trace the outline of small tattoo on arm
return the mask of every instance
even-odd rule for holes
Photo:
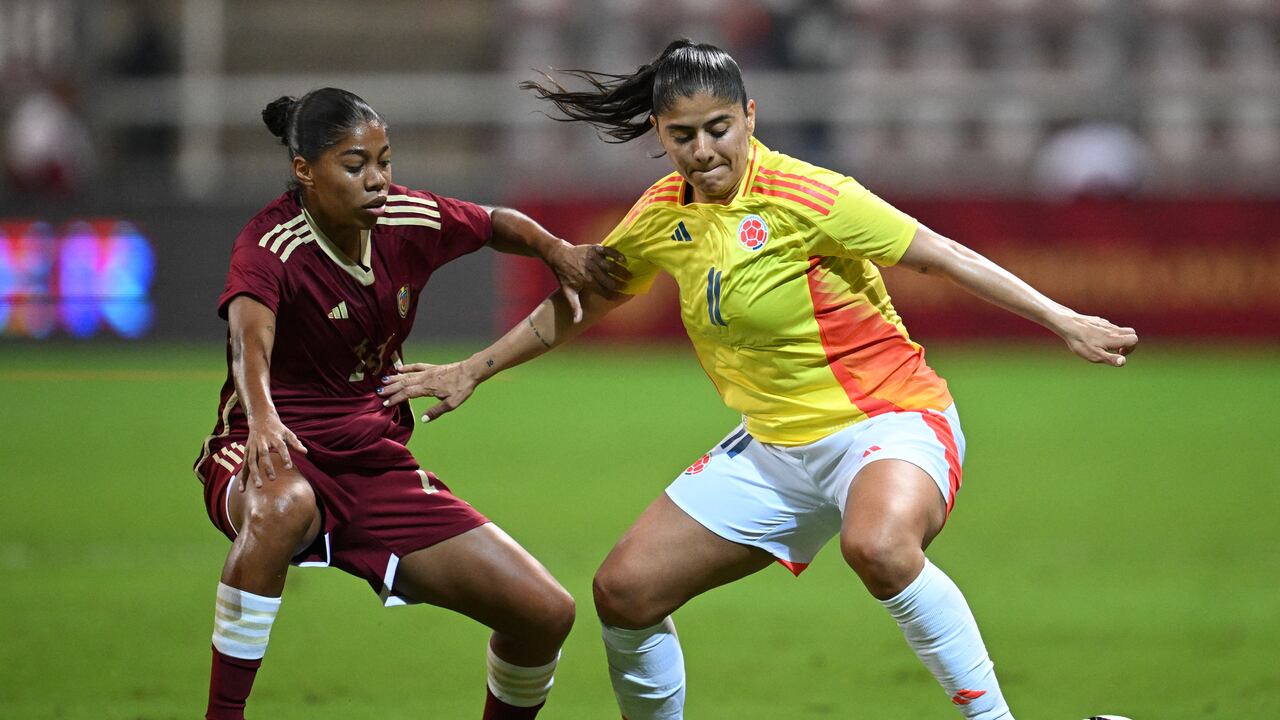
[[[487,367],[491,367],[495,364],[492,358],[490,358],[486,360],[486,365]]]
[[[534,323],[531,317],[527,319],[528,324],[536,336],[544,346],[549,349],[552,347],[552,344],[545,339]]]

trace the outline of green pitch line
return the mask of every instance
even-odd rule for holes
[[[1274,405],[1280,394],[1280,354],[1273,348],[1245,350],[1144,346],[1123,371],[1087,365],[1056,349],[930,344],[929,360],[952,384],[970,447],[956,512],[929,553],[963,588],[979,620],[1012,706],[1021,718],[1077,718],[1108,712],[1146,719],[1270,717],[1280,700],[1280,633],[1274,540],[1280,501]],[[129,720],[198,717],[204,709],[214,589],[228,543],[208,524],[190,465],[213,422],[224,352],[217,343],[202,347],[111,345],[6,346],[0,360],[0,717]],[[667,482],[734,425],[685,345],[668,350],[567,348],[485,384],[463,408],[417,431],[412,447],[423,463],[527,546],[579,600],[579,615],[544,719],[616,718],[590,602],[590,575],[616,538]],[[799,580],[777,567],[696,600],[676,615],[688,656],[690,718],[959,718],[906,647],[893,624],[829,546]],[[483,698],[484,629],[434,607],[382,610],[364,584],[331,570],[294,570],[249,715],[264,718],[475,718]],[[408,352],[408,360],[451,361],[474,347]]]

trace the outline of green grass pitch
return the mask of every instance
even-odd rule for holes
[[[1087,365],[1059,349],[931,344],[930,362],[951,382],[968,435],[969,454],[956,511],[929,554],[960,584],[976,613],[1012,707],[1021,719],[1076,719],[1104,711],[1146,720],[1275,717],[1280,703],[1280,563],[1275,559],[1280,488],[1276,402],[1280,397],[1280,355],[1274,350],[1144,346],[1123,371]],[[190,464],[212,423],[223,370],[221,347],[19,345],[0,352],[0,718],[130,720],[199,717],[204,710],[214,589],[228,544],[207,522]],[[421,460],[538,556],[579,601],[579,612],[544,719],[616,718],[590,600],[590,576],[617,537],[668,481],[735,424],[687,350],[570,348],[490,381],[462,409],[416,432],[412,447]],[[960,718],[909,651],[891,620],[863,590],[832,543],[799,580],[778,566],[697,599],[677,614],[689,670],[688,716],[695,719]],[[333,570],[293,570],[249,711],[256,718],[475,718],[483,699],[484,628],[431,607],[381,609],[365,584]],[[408,355],[442,362],[466,351],[459,348]]]

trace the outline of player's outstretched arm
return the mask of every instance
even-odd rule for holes
[[[240,472],[240,492],[245,491],[250,475],[256,487],[262,487],[263,477],[274,480],[276,476],[274,467],[269,458],[269,453],[274,451],[280,454],[286,468],[292,468],[290,448],[304,454],[308,452],[298,439],[280,420],[270,395],[270,364],[275,332],[275,314],[265,305],[246,295],[240,295],[232,300],[228,308],[233,380],[249,424],[244,464],[249,473]]]
[[[583,315],[581,296],[582,292],[592,292],[615,300],[629,274],[622,265],[623,257],[616,249],[595,245],[574,245],[555,236],[526,215],[510,208],[489,208],[494,232],[489,244],[499,251],[540,257],[556,275],[571,309],[573,322],[581,322]]]
[[[384,385],[378,394],[386,398],[383,405],[392,405],[411,398],[428,396],[438,398],[440,402],[428,409],[421,419],[425,423],[458,407],[469,397],[480,383],[502,371],[537,357],[577,336],[600,320],[610,311],[633,297],[625,294],[612,299],[593,294],[582,295],[583,317],[577,322],[568,300],[562,293],[556,293],[543,302],[525,319],[488,347],[465,360],[445,365],[409,364],[402,366],[396,374],[383,378]]]
[[[1100,317],[1082,315],[1050,299],[1008,271],[976,252],[934,232],[921,224],[899,264],[927,274],[946,277],[973,295],[1040,324],[1058,334],[1075,354],[1089,361],[1120,367],[1125,364],[1125,357],[1137,345],[1138,337],[1134,328],[1120,327]]]

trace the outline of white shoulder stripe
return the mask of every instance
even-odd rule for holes
[[[300,214],[289,221],[277,225],[261,237],[258,243],[260,247],[265,247],[272,240],[275,235],[284,231],[290,231],[294,229],[305,220],[304,215]]]
[[[284,250],[280,257],[282,263],[287,261],[292,253],[298,246],[312,242],[314,238],[309,229],[291,242]]]
[[[403,213],[411,213],[424,215],[436,218],[440,218],[441,216],[438,210],[424,207],[401,205],[394,205],[388,204],[386,207],[386,214]]]
[[[382,225],[412,225],[423,226],[436,229],[440,229],[441,225],[439,221],[424,218],[404,217],[389,217],[383,216],[376,221]]]
[[[296,233],[290,231],[286,231],[277,236],[268,248],[273,254],[278,254],[282,246],[296,237]]]
[[[400,194],[398,195],[388,195],[387,200],[388,203],[397,202],[409,202],[434,208],[438,206],[436,202],[432,200],[406,195]]]

